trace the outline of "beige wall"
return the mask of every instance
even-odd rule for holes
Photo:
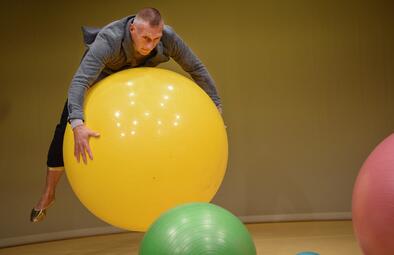
[[[207,66],[217,83],[223,102],[230,144],[229,168],[223,184],[214,201],[239,216],[349,212],[353,182],[363,161],[376,144],[394,130],[394,28],[393,4],[388,1],[319,1],[265,0],[257,4],[251,1],[95,1],[16,1],[1,8],[0,117],[0,197],[1,201],[0,220],[0,239],[52,232],[107,226],[94,217],[78,202],[65,179],[61,182],[57,196],[57,202],[45,222],[35,225],[28,223],[29,211],[38,198],[44,184],[47,149],[64,103],[69,82],[78,65],[83,49],[80,25],[100,26],[132,13],[144,6],[155,6],[161,10],[167,22],[172,25]],[[163,66],[180,71],[173,62]]]

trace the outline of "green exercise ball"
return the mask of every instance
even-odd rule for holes
[[[169,210],[160,216],[149,228],[144,237],[140,246],[139,255],[256,255],[256,250],[253,241],[248,231],[242,222],[235,216],[228,211],[218,206],[208,203],[197,202],[182,205]]]

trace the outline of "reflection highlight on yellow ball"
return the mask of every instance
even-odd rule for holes
[[[136,68],[115,73],[96,84],[88,91],[84,104],[85,123],[89,128],[100,133],[100,137],[89,139],[94,158],[85,165],[77,162],[74,156],[74,143],[72,130],[68,124],[64,140],[64,159],[67,176],[74,191],[82,203],[95,215],[108,223],[121,228],[137,231],[145,231],[156,218],[163,212],[180,204],[188,202],[209,202],[217,191],[225,174],[228,154],[227,136],[221,116],[209,96],[191,80],[174,72],[157,68]]]

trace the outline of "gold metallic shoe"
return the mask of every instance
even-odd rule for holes
[[[42,209],[36,210],[38,209],[33,208],[31,212],[30,219],[30,221],[34,223],[42,221],[45,218],[46,214],[46,210],[54,204],[55,200],[52,200],[48,206]]]

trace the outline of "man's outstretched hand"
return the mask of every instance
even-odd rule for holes
[[[221,105],[217,105],[217,108],[220,114],[223,114],[223,110]]]
[[[80,160],[80,156],[82,155],[83,162],[87,165],[87,158],[86,153],[88,154],[90,159],[93,160],[93,155],[90,148],[89,143],[89,138],[92,137],[99,137],[100,135],[99,133],[91,130],[87,127],[85,125],[81,125],[79,126],[78,126],[73,129],[74,137],[74,155],[79,164]]]

